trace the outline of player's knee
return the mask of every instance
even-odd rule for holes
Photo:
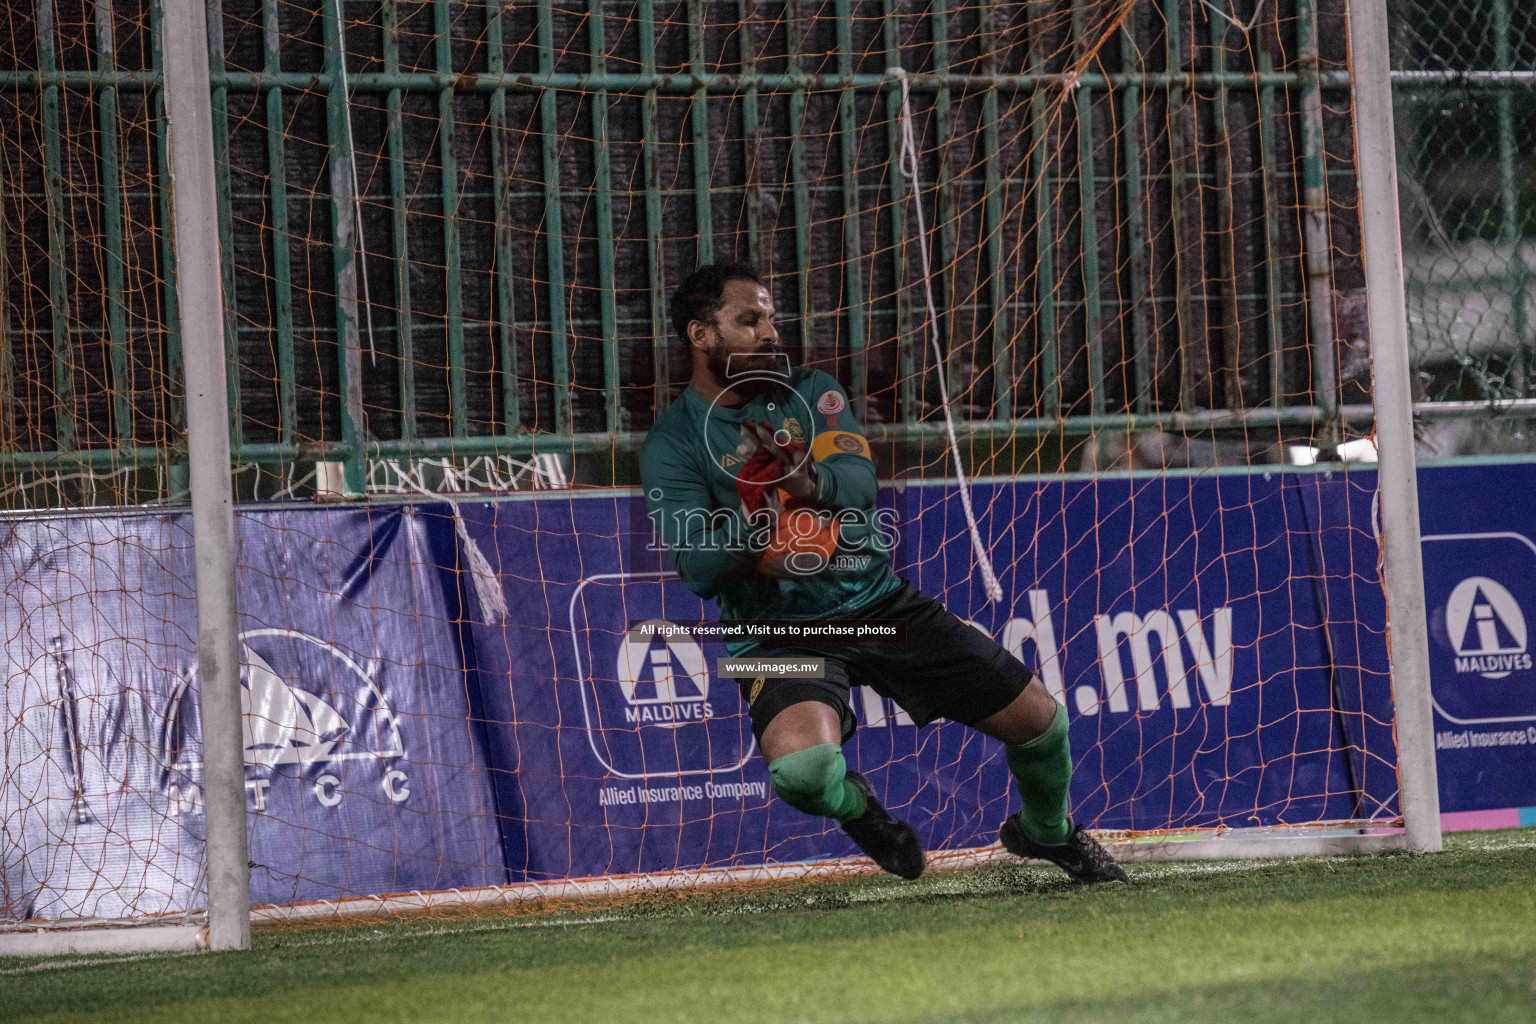
[[[846,760],[839,745],[827,743],[815,746],[776,758],[769,765],[769,773],[775,793],[789,805],[805,813],[826,816],[833,814],[833,798],[838,792],[846,775]]]

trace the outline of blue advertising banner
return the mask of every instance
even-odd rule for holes
[[[1443,812],[1536,806],[1536,677],[1529,631],[1536,607],[1536,466],[1529,463],[1442,468],[1421,474],[1421,518],[1437,760]]]
[[[254,903],[279,904],[383,893],[820,859],[856,852],[838,829],[775,800],[735,682],[715,672],[724,645],[685,637],[641,637],[631,626],[713,620],[716,610],[675,579],[637,495],[605,489],[412,507],[255,509],[240,515],[241,662]],[[1394,816],[1397,790],[1384,596],[1378,567],[1374,472],[1282,472],[976,482],[973,501],[1005,598],[990,603],[980,585],[958,492],[939,482],[883,488],[897,571],[1030,666],[1071,716],[1074,817],[1101,830],[1233,827]],[[181,911],[201,904],[203,827],[193,557],[184,513],[15,520],[0,545],[5,731],[0,796],[0,918],[119,917]],[[1437,755],[1444,812],[1536,806],[1536,524],[1536,464],[1424,468],[1420,485]],[[919,729],[899,705],[858,687],[848,759],[932,849],[986,846],[1016,802],[1000,744],[952,722]],[[455,515],[498,574],[508,611],[491,623],[478,605]]]
[[[505,870],[483,747],[472,729],[458,634],[452,519],[429,509],[310,510],[243,513],[239,518],[238,586],[253,903],[268,904],[503,882]],[[191,537],[184,514],[27,520],[12,523],[3,546],[7,746],[0,809],[3,915],[8,918],[120,917],[187,910],[201,904],[204,823]]]
[[[250,709],[246,739],[254,903],[287,903],[344,896],[499,884],[506,879],[486,754],[465,683],[452,514],[441,505],[328,511],[311,509],[257,513],[240,517],[240,567],[243,680]]]
[[[1239,827],[1350,817],[1354,811],[1329,686],[1329,661],[1317,585],[1348,570],[1316,562],[1290,477],[1279,473],[989,484],[972,492],[1004,591],[1003,603],[987,602],[971,570],[963,511],[953,488],[912,488],[917,585],[1012,649],[1066,705],[1076,766],[1071,806],[1077,819],[1107,829]]]
[[[1321,619],[1331,691],[1346,758],[1348,790],[1359,798],[1351,817],[1370,818],[1395,809],[1398,786],[1393,726],[1391,679],[1386,632],[1387,608],[1378,566],[1379,544],[1376,534],[1376,474],[1373,470],[1325,471],[1291,476],[1288,490],[1298,504],[1313,560],[1313,587]],[[1426,471],[1423,479],[1433,479],[1433,471]]]
[[[654,566],[632,567],[627,555],[631,498],[610,494],[462,505],[470,533],[501,577],[509,610],[503,622],[473,627],[474,651],[512,878],[549,879],[644,872],[704,864],[759,864],[767,858],[794,859],[823,855],[822,826],[773,800],[733,681],[714,678],[714,659],[727,653],[721,644],[658,640],[644,649],[626,640],[630,622],[713,618],[713,609]]]
[[[962,508],[953,486],[910,486],[880,494],[901,528],[894,561],[901,574],[1031,665],[1069,710],[1077,766],[1072,801],[1076,817],[1101,829],[1236,827],[1352,817],[1363,802],[1345,747],[1322,601],[1330,587],[1363,585],[1353,562],[1331,567],[1311,536],[1294,480],[1279,474],[977,483],[972,494],[1006,595],[1000,605],[988,602],[975,575]],[[638,640],[626,630],[638,623],[711,619],[715,610],[678,583],[653,545],[640,498],[606,491],[463,506],[470,533],[501,575],[509,608],[505,621],[472,630],[503,815],[507,815],[507,861],[514,878],[565,878],[841,856],[855,851],[838,830],[774,801],[734,680],[713,675],[724,647],[687,638]],[[900,708],[867,689],[854,691],[860,729],[847,747],[851,764],[868,775],[887,806],[911,820],[931,849],[988,845],[1015,803],[1000,744],[951,722],[919,730]],[[1351,736],[1376,764],[1394,764],[1390,735],[1356,729]],[[1350,527],[1370,541],[1368,510]],[[1390,724],[1389,704],[1369,710]]]

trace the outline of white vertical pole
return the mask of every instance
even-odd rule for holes
[[[235,543],[227,393],[206,13],[203,0],[162,0],[164,70],[169,136],[173,233],[186,396],[198,614],[198,668],[203,738],[204,787],[207,833],[209,945],[215,949],[245,949],[250,945],[249,878],[234,565]]]
[[[1425,606],[1418,514],[1411,386],[1396,179],[1386,0],[1351,0],[1349,7],[1350,58],[1357,166],[1379,464],[1379,485],[1401,803],[1410,847],[1431,853],[1441,848]]]

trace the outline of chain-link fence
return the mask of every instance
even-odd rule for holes
[[[1536,9],[1517,0],[1402,0],[1393,8],[1394,87],[1404,265],[1411,341],[1421,398],[1430,401],[1501,401],[1536,396],[1536,336],[1533,332],[1536,248],[1530,237],[1536,229]],[[1491,450],[1528,450],[1536,446],[1526,422],[1514,418],[1440,425],[1426,430],[1427,454],[1458,454]]]

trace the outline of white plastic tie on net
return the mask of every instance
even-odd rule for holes
[[[920,188],[918,156],[910,104],[910,79],[904,67],[887,68],[885,74],[899,82],[901,87],[901,134],[900,163],[903,174],[911,183],[917,221],[920,262],[926,307],[927,332],[933,352],[946,432],[960,495],[974,551],[987,595],[992,602],[1002,602],[1003,593],[982,539],[974,513],[968,482],[963,466],[952,416],[945,371],[945,360],[940,345],[936,308],[932,290],[930,261]]]

